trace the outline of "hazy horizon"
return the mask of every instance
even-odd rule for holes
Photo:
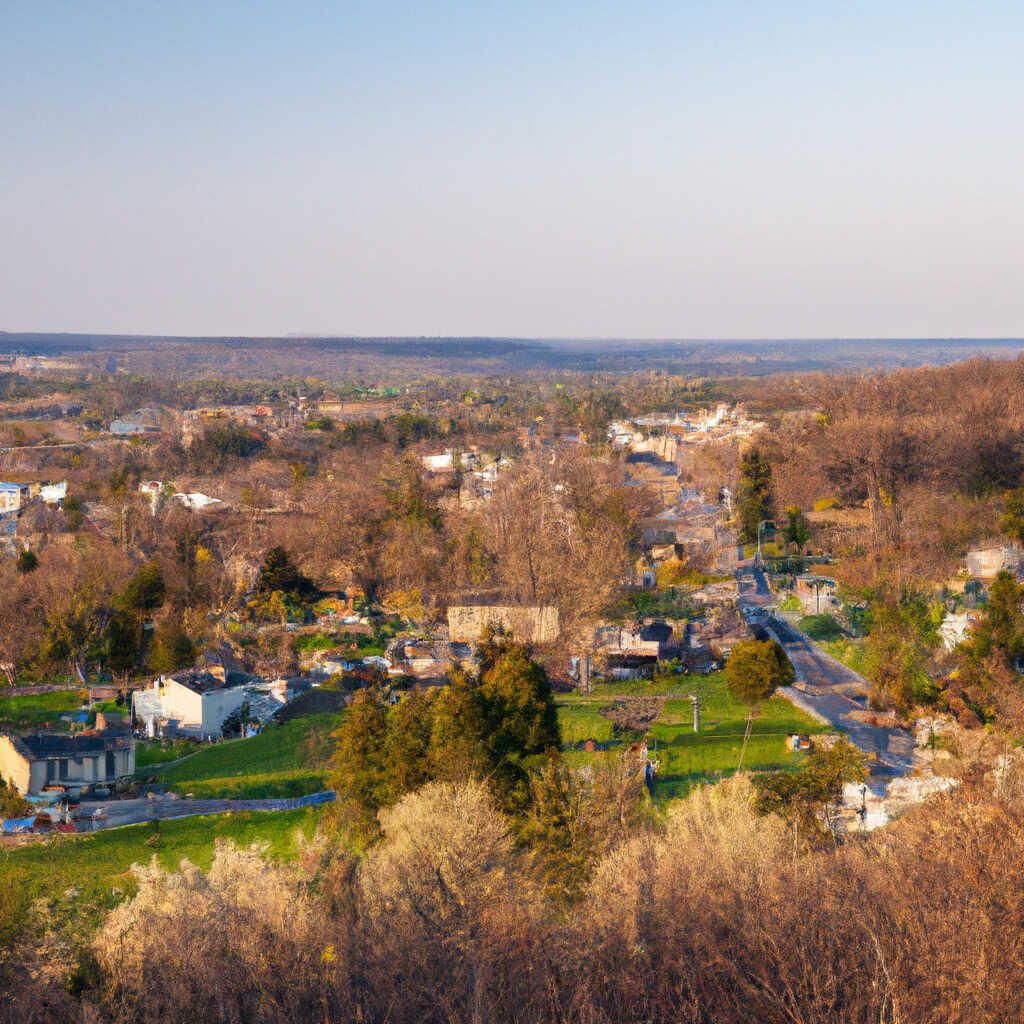
[[[1024,9],[1008,3],[891,6],[877,1],[830,10],[807,3],[690,5],[521,4],[514,7],[446,2],[419,9],[396,3],[125,5],[84,0],[76,5],[7,5],[0,48],[0,327],[8,331],[208,337],[464,337],[561,341],[998,340],[1024,335],[1024,291],[1018,283],[1024,225],[1024,191],[1018,181],[1024,146],[1012,130],[1024,75],[1018,52]]]

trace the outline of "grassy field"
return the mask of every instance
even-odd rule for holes
[[[816,641],[835,640],[845,636],[844,632],[838,621],[831,614],[823,613],[805,616],[797,622],[797,628]]]
[[[227,740],[205,748],[182,762],[163,769],[153,764],[136,772],[141,778],[153,777],[179,794],[192,793],[197,797],[260,798],[282,796],[298,796],[324,788],[329,760],[334,744],[329,735],[341,722],[341,714],[322,714],[298,718],[279,726],[270,726],[257,736],[247,739]]]
[[[5,941],[24,924],[32,904],[37,899],[49,900],[53,919],[89,930],[96,925],[98,912],[113,906],[135,888],[130,868],[133,863],[147,863],[155,853],[163,867],[175,868],[184,857],[205,869],[211,864],[216,840],[229,839],[241,846],[265,842],[269,857],[286,860],[296,856],[296,831],[311,837],[325,809],[309,808],[295,811],[231,814],[161,821],[157,840],[153,823],[78,836],[63,836],[11,850],[0,850],[0,941]]]
[[[617,697],[640,696],[666,696],[662,712],[647,734],[652,759],[660,761],[655,790],[657,799],[670,799],[685,795],[694,785],[735,772],[745,726],[746,708],[727,693],[722,672],[706,676],[661,676],[650,682],[638,681],[599,684],[592,695],[564,694],[558,696],[559,719],[566,748],[587,739],[619,745],[613,738],[611,724],[599,711]],[[781,697],[773,697],[763,705],[754,723],[744,767],[754,770],[788,769],[798,764],[802,756],[786,751],[785,740],[787,733],[819,733],[825,728]],[[701,699],[701,732],[692,732],[693,707],[689,693]],[[584,764],[595,755],[571,749],[566,752],[571,763]]]
[[[89,695],[85,690],[67,690],[40,694],[31,694],[0,698],[0,726],[10,728],[27,729],[42,727],[47,721],[55,726],[60,714],[79,711]]]
[[[176,760],[201,749],[199,741],[187,739],[173,741],[162,741],[138,742],[136,749],[136,764],[137,770]]]
[[[855,671],[863,675],[867,674],[867,666],[865,654],[865,640],[861,638],[843,638],[821,641],[819,645],[829,654]]]

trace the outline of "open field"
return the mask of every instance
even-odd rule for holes
[[[324,788],[329,760],[333,745],[329,735],[340,725],[341,714],[320,714],[294,719],[280,726],[269,726],[260,735],[247,739],[227,740],[205,748],[182,762],[162,769],[155,763],[136,772],[140,777],[154,778],[180,794],[192,793],[198,798],[220,797],[242,799],[301,796]]]
[[[52,725],[58,719],[60,714],[78,711],[88,696],[86,691],[76,689],[37,694],[30,694],[0,698],[0,727],[27,729],[41,727],[49,721]]]
[[[185,858],[205,869],[212,861],[216,840],[230,840],[243,847],[255,843],[266,844],[266,856],[286,860],[296,856],[296,831],[311,837],[324,812],[324,808],[306,808],[294,811],[227,814],[161,821],[157,840],[153,823],[76,836],[60,836],[12,850],[0,850],[0,940],[5,939],[23,924],[34,900],[45,899],[55,903],[55,917],[86,917],[115,904],[134,889],[134,879],[129,870],[133,863],[147,863],[155,853],[163,867],[174,868]]]
[[[665,696],[662,712],[647,733],[652,760],[661,761],[654,793],[659,800],[683,796],[697,783],[716,780],[735,771],[745,728],[746,708],[727,693],[722,672],[706,676],[658,676],[652,682],[636,681],[597,684],[592,695],[566,694],[557,697],[564,746],[569,748],[588,739],[614,750],[626,740],[614,737],[611,723],[599,713],[618,697]],[[802,756],[786,751],[785,736],[794,732],[808,734],[821,732],[825,728],[781,697],[773,697],[760,708],[749,742],[744,766],[752,770],[788,769],[797,765]],[[689,693],[701,699],[701,732],[696,734],[692,731],[693,708]],[[581,750],[567,749],[566,758],[573,764],[586,764],[595,756]]]

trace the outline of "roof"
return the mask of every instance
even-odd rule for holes
[[[51,758],[79,757],[98,754],[122,748],[132,742],[129,738],[120,736],[106,736],[91,734],[69,734],[50,732],[43,732],[19,736],[7,735],[18,752],[28,759],[35,760]]]
[[[177,672],[167,678],[176,682],[199,694],[221,689],[228,689],[248,685],[254,682],[254,678],[245,673],[229,670],[225,671],[222,678],[221,673],[215,673],[201,669],[191,669]]]

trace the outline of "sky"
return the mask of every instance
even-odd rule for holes
[[[203,2],[0,0],[0,330],[207,335],[297,334],[615,338],[1016,337],[1024,335],[1024,59],[1024,3],[862,2],[532,2]]]

